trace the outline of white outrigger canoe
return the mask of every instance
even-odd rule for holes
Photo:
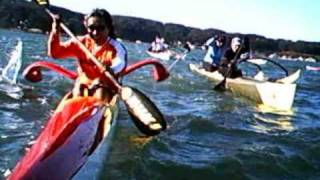
[[[230,90],[234,94],[243,96],[257,103],[257,104],[261,104],[278,110],[290,110],[292,106],[294,99],[296,88],[295,82],[300,76],[300,69],[285,78],[279,79],[275,82],[257,80],[253,78],[247,77],[241,77],[233,79],[229,78],[226,79],[226,89]],[[205,76],[214,82],[219,83],[225,78],[217,71],[213,72],[209,72],[205,70],[197,65],[193,64],[189,64],[190,70],[201,75]]]
[[[257,58],[255,59],[249,59],[246,61],[254,64],[262,65],[266,64],[267,61],[263,59]]]
[[[149,56],[163,60],[167,60],[166,61],[170,60],[171,56],[173,55],[171,51],[167,50],[166,51],[160,52],[156,52],[146,51],[146,52]]]
[[[320,67],[311,66],[307,65],[306,68],[306,70],[316,71],[320,71]]]

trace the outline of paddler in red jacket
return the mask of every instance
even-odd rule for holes
[[[78,38],[89,50],[110,72],[116,76],[119,76],[126,66],[127,58],[127,51],[123,45],[115,39],[114,29],[111,16],[105,9],[94,9],[90,14],[85,17],[84,24],[87,30],[87,34]],[[96,65],[91,60],[87,54],[82,50],[74,39],[71,39],[65,42],[60,41],[60,37],[59,16],[53,18],[52,28],[48,42],[48,55],[54,58],[65,58],[74,57],[78,59],[79,65],[77,70],[79,75],[75,83],[73,90],[73,96],[82,96],[85,92],[89,92],[89,94],[103,100],[108,100],[111,96],[111,92],[101,76],[103,76]]]

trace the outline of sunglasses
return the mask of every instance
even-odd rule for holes
[[[96,31],[100,32],[106,29],[106,26],[104,25],[91,25],[87,27],[89,28],[87,29],[90,29],[92,31],[96,30]]]

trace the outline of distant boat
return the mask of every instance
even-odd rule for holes
[[[167,61],[170,60],[171,56],[173,55],[171,51],[167,50],[160,52],[156,52],[146,51],[146,53],[152,57]]]
[[[36,28],[30,28],[26,30],[29,32],[32,33],[43,33],[43,30]]]
[[[320,67],[311,66],[307,65],[306,68],[306,70],[316,71],[320,71]]]
[[[300,76],[300,70],[298,70],[293,73],[283,78],[279,79],[275,81],[259,80],[249,77],[227,78],[225,80],[225,85],[226,89],[231,91],[234,94],[243,96],[251,100],[259,105],[262,104],[269,107],[274,109],[287,111],[291,109],[293,103],[296,90],[296,82]],[[199,66],[195,64],[188,64],[191,71],[204,76],[211,80],[216,85],[224,80],[224,76],[217,71],[209,72]]]

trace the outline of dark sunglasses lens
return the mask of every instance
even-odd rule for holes
[[[90,25],[92,26],[88,26],[88,27],[91,31],[96,30],[97,31],[101,31],[105,30],[106,27],[102,25],[97,25],[99,26]]]

